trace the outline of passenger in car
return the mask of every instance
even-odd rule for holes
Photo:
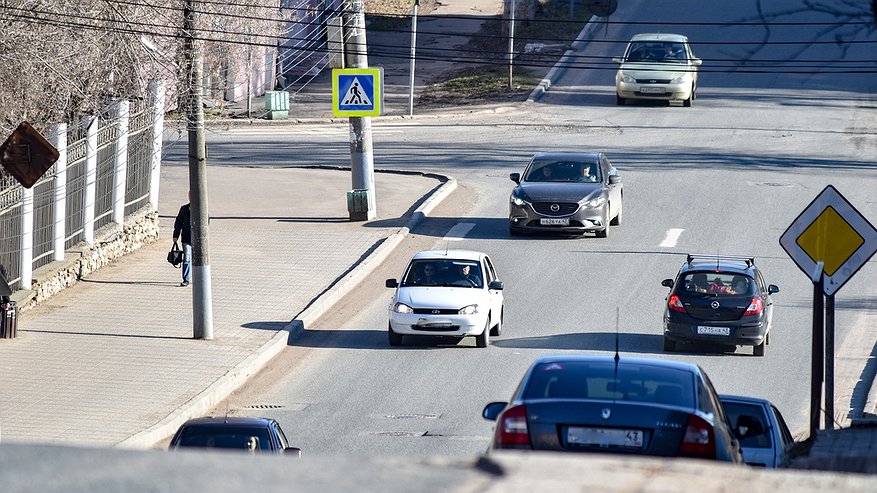
[[[706,274],[699,273],[691,276],[691,279],[693,283],[693,290],[700,293],[706,293],[708,289],[708,283]]]
[[[440,284],[436,273],[436,269],[434,263],[427,263],[423,265],[422,273],[416,280],[417,285],[423,285],[427,286]]]
[[[716,277],[709,286],[708,291],[713,294],[734,294],[729,286],[725,285],[721,278]]]
[[[732,294],[744,294],[748,292],[749,288],[749,283],[746,276],[734,276],[731,284],[731,288]]]

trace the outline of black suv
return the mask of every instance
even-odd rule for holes
[[[663,347],[665,351],[676,351],[681,343],[702,343],[733,346],[741,345],[753,346],[753,355],[764,356],[769,340],[772,316],[772,295],[780,290],[776,285],[766,285],[753,257],[745,257],[689,254],[674,280],[665,278],[661,285],[672,288],[665,301],[663,321]]]

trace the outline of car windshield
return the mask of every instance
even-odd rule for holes
[[[411,262],[403,279],[402,286],[436,286],[451,287],[480,288],[484,287],[482,271],[479,261],[462,259],[416,259]]]
[[[680,288],[676,290],[683,294],[695,294],[717,296],[721,297],[726,296],[755,296],[755,283],[751,277],[739,274],[719,272],[688,272],[682,278],[680,282]]]
[[[219,448],[226,449],[236,449],[247,450],[249,443],[254,437],[256,449],[266,451],[272,450],[267,428],[240,427],[230,426],[226,427],[210,426],[191,426],[183,429],[175,445],[177,447]]]
[[[525,399],[541,399],[546,398],[616,400],[651,402],[693,408],[695,399],[692,374],[686,371],[647,365],[619,364],[616,372],[614,363],[598,362],[563,362],[542,364],[536,367],[525,391]]]
[[[625,57],[625,61],[630,62],[650,62],[673,63],[687,63],[687,57],[684,44],[677,42],[647,41],[630,42]]]
[[[534,159],[527,168],[523,180],[531,182],[575,182],[594,183],[600,181],[600,171],[598,163],[594,161],[578,160]]]

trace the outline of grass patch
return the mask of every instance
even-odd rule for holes
[[[487,66],[475,66],[457,70],[447,74],[440,82],[431,84],[424,88],[418,102],[419,106],[446,106],[507,101],[514,102],[526,100],[533,88],[538,84],[541,79],[533,75],[531,71],[521,68],[516,68],[513,73],[513,87],[509,89],[508,67],[489,65]]]

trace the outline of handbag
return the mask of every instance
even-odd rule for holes
[[[175,241],[167,255],[167,261],[176,268],[180,268],[183,262],[183,251]]]

